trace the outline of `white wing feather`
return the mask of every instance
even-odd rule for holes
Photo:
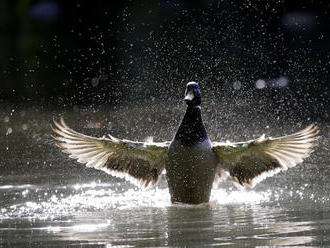
[[[295,166],[300,163],[311,154],[316,144],[315,143],[318,138],[317,134],[319,131],[316,125],[309,125],[308,127],[294,134],[277,138],[265,138],[264,135],[257,139],[246,142],[234,143],[224,143],[216,142],[212,144],[218,160],[218,167],[230,173],[234,181],[244,186],[253,187],[258,183],[267,177],[272,176],[279,172]],[[216,175],[217,179],[222,175]]]
[[[86,166],[105,171],[106,173],[123,178],[123,177],[140,186],[146,186],[153,185],[157,183],[165,167],[165,163],[169,142],[158,143],[152,142],[136,142],[128,140],[121,140],[110,135],[109,138],[104,137],[100,138],[91,137],[77,132],[68,127],[62,117],[60,122],[54,121],[55,126],[53,130],[57,135],[54,139],[58,141],[57,146],[63,149],[62,152],[69,154],[69,157],[75,159],[80,163],[86,164]]]

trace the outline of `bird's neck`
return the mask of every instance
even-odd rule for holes
[[[184,117],[180,125],[176,135],[175,139],[180,142],[187,145],[193,145],[202,142],[206,139],[208,138],[202,119],[201,112],[201,108],[198,106],[193,106],[195,107],[188,106]]]

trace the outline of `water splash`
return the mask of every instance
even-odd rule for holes
[[[0,218],[6,219],[9,218],[22,218],[51,219],[59,217],[75,215],[84,212],[97,212],[114,209],[121,210],[125,209],[146,208],[163,208],[171,205],[168,188],[158,188],[146,190],[139,190],[132,188],[126,190],[110,187],[114,185],[93,182],[86,184],[77,184],[62,186],[51,190],[46,187],[39,187],[31,185],[17,186],[10,185],[2,186],[2,189],[14,190],[16,195],[22,196],[21,203],[9,205],[0,210]],[[240,204],[257,204],[269,201],[272,193],[269,191],[264,192],[244,191],[229,189],[214,189],[211,198],[211,203],[217,205]]]
[[[217,189],[212,191],[211,202],[214,201],[218,204],[224,205],[231,204],[258,204],[262,202],[268,202],[272,196],[272,192],[270,191],[260,192],[241,190],[229,190],[229,191],[225,189]]]

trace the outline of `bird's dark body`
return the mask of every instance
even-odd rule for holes
[[[210,195],[215,174],[216,162],[215,155],[211,147],[211,143],[207,135],[201,116],[201,111],[199,106],[193,107],[189,106],[181,124],[172,142],[169,147],[168,154],[168,159],[166,163],[166,171],[168,184],[172,202],[177,202],[195,204],[207,202],[209,201]]]

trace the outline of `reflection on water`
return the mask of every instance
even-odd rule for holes
[[[55,194],[46,194],[50,191],[49,187],[34,185],[3,185],[0,189],[1,194],[5,192],[15,199],[0,210],[0,232],[5,238],[0,239],[5,245],[11,233],[20,233],[24,239],[31,233],[59,242],[70,243],[88,244],[132,247],[139,246],[184,246],[207,247],[215,245],[250,246],[296,245],[311,244],[316,240],[319,233],[317,223],[312,220],[304,221],[304,212],[298,212],[293,215],[275,199],[272,191],[241,191],[234,189],[214,189],[210,204],[196,206],[171,204],[167,188],[159,188],[143,191],[132,188],[126,184],[112,184],[92,182],[92,183],[58,186],[52,189]],[[330,223],[328,218],[324,223],[328,228]]]
[[[329,124],[320,124],[322,136],[319,147],[310,159],[300,166],[265,181],[252,190],[237,190],[231,183],[225,182],[213,190],[210,204],[195,206],[171,204],[166,181],[162,179],[157,189],[139,190],[123,180],[113,178],[99,171],[88,169],[69,159],[56,148],[51,140],[49,124],[52,117],[60,114],[45,111],[40,114],[30,110],[24,110],[25,115],[17,114],[23,111],[16,111],[8,118],[0,119],[1,138],[0,149],[5,152],[0,163],[0,247],[90,246],[99,247],[176,247],[180,246],[195,247],[229,246],[236,247],[303,246],[330,246],[330,241],[329,156]],[[84,113],[67,114],[69,123],[74,127],[87,133],[100,136],[108,131],[108,120],[103,117],[116,115],[117,119],[111,119],[111,131],[121,137],[141,139],[147,135],[157,135],[158,139],[169,139],[178,123],[177,113],[181,109],[175,107],[165,116],[156,116],[160,123],[149,122],[145,117],[151,115],[146,108],[138,111],[117,109],[114,113],[94,113],[90,116]],[[225,132],[215,124],[209,125],[210,136],[223,135],[232,140],[248,139],[263,132],[279,135],[291,132],[291,128],[264,130],[259,122],[254,125],[257,130],[246,130],[243,122],[238,124],[230,134]],[[205,111],[204,118],[218,124],[212,111]],[[162,124],[162,118],[175,120],[170,126],[165,128]],[[90,125],[91,120],[100,122],[100,125]],[[133,127],[137,126],[144,127],[144,132]],[[247,131],[242,137],[242,129]],[[132,119],[132,123],[123,121]],[[12,132],[7,133],[10,127]]]

